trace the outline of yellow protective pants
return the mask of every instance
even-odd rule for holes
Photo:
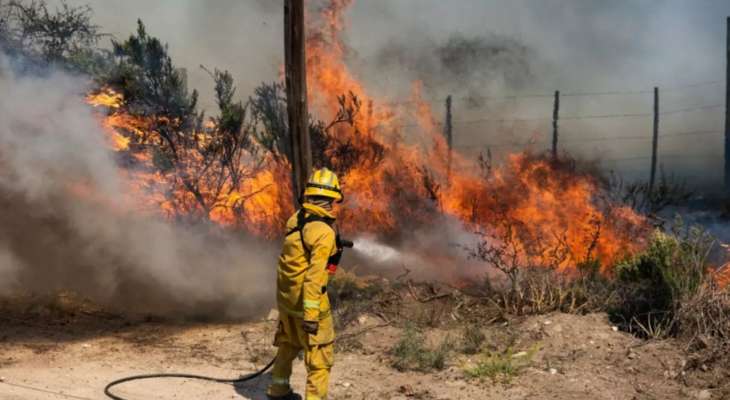
[[[278,348],[276,359],[272,371],[272,383],[269,387],[267,393],[273,397],[285,395],[291,391],[289,381],[292,371],[292,363],[300,351],[304,350],[304,359],[307,372],[307,380],[305,396],[305,400],[324,400],[327,396],[330,371],[334,360],[333,342],[334,334],[331,315],[319,321],[320,325],[317,335],[310,335],[302,330],[302,319],[280,312],[280,320],[274,343]]]

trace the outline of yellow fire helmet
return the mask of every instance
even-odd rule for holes
[[[306,185],[304,193],[305,196],[318,196],[331,198],[337,201],[342,201],[343,197],[338,179],[335,173],[326,168],[322,168],[313,171]]]

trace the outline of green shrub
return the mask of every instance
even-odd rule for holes
[[[491,352],[487,353],[474,365],[465,369],[464,371],[467,377],[480,379],[489,378],[495,381],[509,382],[514,377],[518,375],[522,370],[530,365],[534,356],[540,346],[535,345],[529,351],[515,353],[509,348],[503,352]]]
[[[705,280],[707,272],[707,259],[715,240],[700,227],[685,227],[679,218],[670,232],[655,231],[649,245],[646,250],[618,264],[615,269],[616,289],[619,294],[617,303],[610,307],[609,314],[612,320],[630,331],[649,337],[659,338],[675,334],[677,329],[675,316],[682,303],[692,298]]]
[[[447,357],[450,351],[452,344],[450,338],[446,337],[441,343],[434,348],[430,348],[426,346],[424,338],[422,334],[412,327],[407,327],[402,337],[392,350],[393,359],[392,366],[400,371],[411,370],[425,372],[433,370],[442,370],[445,366]]]

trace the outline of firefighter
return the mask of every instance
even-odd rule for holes
[[[272,382],[267,392],[269,399],[301,399],[290,387],[289,379],[292,371],[292,362],[302,350],[307,371],[306,400],[326,399],[330,370],[333,364],[334,330],[329,299],[326,292],[329,275],[342,253],[333,212],[333,201],[341,202],[343,198],[337,176],[330,170],[323,168],[313,172],[305,187],[303,206],[287,222],[282,252],[279,258],[277,273],[277,300],[279,312],[279,323],[274,343],[278,350],[272,373]]]

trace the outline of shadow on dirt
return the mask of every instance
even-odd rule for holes
[[[147,316],[132,316],[108,312],[100,309],[77,304],[66,306],[55,303],[36,304],[30,303],[1,301],[0,306],[0,344],[24,344],[35,345],[83,342],[92,339],[112,336],[132,344],[142,346],[149,344],[164,344],[169,338],[182,332],[202,326],[223,325],[239,325],[242,321],[217,321],[205,320],[195,321],[178,319]]]
[[[267,400],[266,390],[271,381],[271,372],[268,372],[263,375],[250,381],[235,385],[234,388],[235,392],[244,399],[251,400]]]

